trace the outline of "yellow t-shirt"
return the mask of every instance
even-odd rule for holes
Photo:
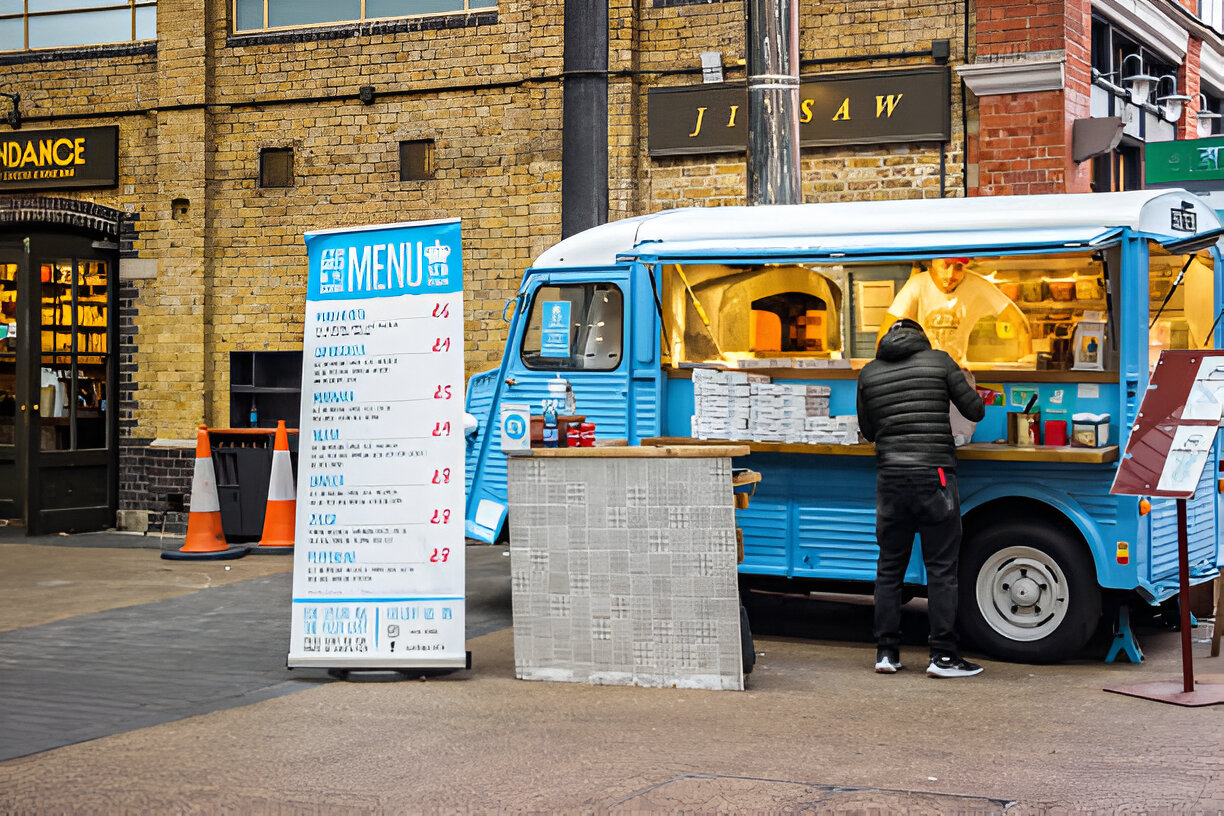
[[[920,323],[933,347],[945,351],[959,363],[965,366],[968,342],[974,327],[983,317],[997,316],[1013,303],[993,285],[976,273],[966,272],[963,281],[950,293],[945,293],[936,286],[929,272],[922,272],[907,281],[888,309],[888,313],[895,318],[910,318]]]

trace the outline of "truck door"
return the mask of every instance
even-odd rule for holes
[[[578,415],[595,424],[597,439],[623,439],[630,445],[659,432],[659,383],[657,318],[649,282],[635,286],[634,276],[646,274],[623,266],[530,274],[518,298],[520,306],[496,380],[488,374],[477,375],[469,386],[469,410],[478,416],[477,450],[470,460],[467,535],[488,542],[496,539],[506,518],[506,459],[500,448],[502,403],[529,404],[533,416],[542,416],[549,381],[559,377],[569,382],[575,394]],[[641,323],[652,343],[637,343],[635,322]]]

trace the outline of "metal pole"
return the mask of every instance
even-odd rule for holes
[[[1194,692],[1195,686],[1191,648],[1191,628],[1188,549],[1187,503],[1185,499],[1177,499],[1179,565],[1179,599],[1183,678],[1183,692],[1188,693]]]
[[[799,101],[798,0],[746,0],[747,38],[748,139],[747,144],[747,199],[749,204],[795,204],[803,202],[799,168]]]
[[[608,164],[608,5],[606,0],[564,0],[564,15],[561,212],[562,238],[607,222],[609,201]]]

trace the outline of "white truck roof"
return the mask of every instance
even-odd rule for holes
[[[814,253],[865,250],[939,251],[955,247],[1010,247],[1089,243],[1122,228],[1156,236],[1185,237],[1221,228],[1220,215],[1201,199],[1183,190],[1160,189],[1113,193],[1006,196],[674,209],[604,224],[565,239],[539,256],[533,269],[612,265],[624,257],[681,257],[766,255],[789,251]]]

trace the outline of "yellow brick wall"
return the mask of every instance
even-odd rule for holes
[[[157,53],[6,65],[6,82],[21,92],[26,116],[55,115],[55,127],[118,123],[121,182],[118,189],[69,194],[138,215],[140,256],[158,259],[158,278],[136,282],[135,437],[192,438],[195,424],[228,425],[229,353],[241,350],[300,349],[307,263],[302,234],[312,229],[455,216],[462,217],[466,287],[466,367],[469,374],[497,365],[506,338],[501,307],[516,291],[523,269],[560,236],[563,3],[558,0],[501,0],[494,23],[297,41],[229,37],[227,0],[159,0]],[[686,205],[743,204],[745,171],[743,155],[650,158],[646,151],[646,92],[650,87],[700,83],[700,51],[720,50],[729,79],[743,79],[744,11],[740,1],[657,7],[648,0],[609,0],[609,198],[611,219]],[[958,60],[959,14],[951,4],[887,2],[880,4],[801,4],[803,59],[928,49],[932,38],[949,37]],[[803,150],[804,200],[931,196],[940,194],[938,146],[912,145]],[[398,144],[402,139],[435,139],[436,178],[429,181],[398,181]],[[293,147],[295,186],[281,189],[258,187],[259,150],[268,147]],[[945,186],[950,196],[961,193],[960,97],[954,81],[953,140],[947,145]],[[900,57],[884,62],[836,63],[831,68],[856,71],[930,61]],[[367,84],[376,90],[373,105],[359,102],[356,89]],[[189,201],[187,213],[176,216],[169,205],[176,197]],[[113,118],[73,118],[112,111]]]

